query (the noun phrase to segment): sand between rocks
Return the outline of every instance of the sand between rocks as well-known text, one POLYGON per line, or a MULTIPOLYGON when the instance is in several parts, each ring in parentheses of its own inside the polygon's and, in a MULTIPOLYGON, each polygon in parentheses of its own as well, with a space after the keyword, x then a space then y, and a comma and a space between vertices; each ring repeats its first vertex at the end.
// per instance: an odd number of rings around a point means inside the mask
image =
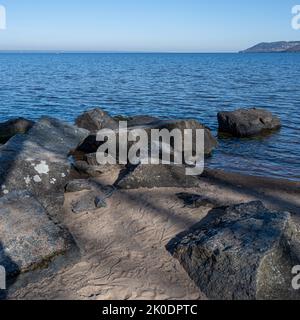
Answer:
MULTIPOLYGON (((118 190, 107 201, 108 207, 81 214, 74 214, 71 210, 71 202, 81 193, 65 194, 64 214, 61 218, 63 223, 70 231, 80 251, 80 256, 75 262, 71 262, 61 266, 58 271, 52 271, 51 267, 46 271, 42 271, 38 277, 28 276, 12 285, 7 296, 8 299, 199 299, 207 299, 190 279, 176 259, 172 258, 165 248, 166 244, 176 235, 198 222, 208 213, 211 207, 187 208, 175 194, 182 192, 199 194, 225 205, 261 199, 267 207, 278 209, 290 210, 296 217, 300 207, 300 197, 298 184, 283 184, 278 181, 268 180, 269 183, 262 183, 262 178, 252 178, 248 180, 239 175, 211 172, 202 178, 199 188, 187 189, 171 188, 126 190, 118 190)), ((110 174, 97 180, 102 184, 109 184, 114 177, 110 174)))

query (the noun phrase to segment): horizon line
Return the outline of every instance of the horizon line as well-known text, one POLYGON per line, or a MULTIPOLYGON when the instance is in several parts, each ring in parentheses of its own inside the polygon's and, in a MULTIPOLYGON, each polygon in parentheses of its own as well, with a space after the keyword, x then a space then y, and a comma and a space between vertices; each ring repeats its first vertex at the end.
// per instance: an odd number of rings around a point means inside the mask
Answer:
POLYGON ((216 54, 220 53, 222 54, 229 53, 227 54, 234 53, 239 53, 239 51, 122 51, 118 51, 92 50, 32 50, 28 49, 30 50, 0 50, 0 53, 20 53, 18 54, 27 53, 54 53, 58 54, 71 53, 104 53, 102 54, 108 53, 112 54, 113 53, 117 54, 120 53, 144 54, 216 54))

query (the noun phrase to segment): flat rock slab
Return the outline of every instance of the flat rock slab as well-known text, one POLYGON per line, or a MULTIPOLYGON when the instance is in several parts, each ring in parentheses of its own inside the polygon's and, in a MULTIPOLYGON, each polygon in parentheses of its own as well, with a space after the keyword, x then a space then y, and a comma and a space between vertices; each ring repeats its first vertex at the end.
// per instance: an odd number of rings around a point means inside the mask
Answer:
POLYGON ((122 179, 117 183, 118 187, 125 189, 151 188, 168 187, 183 187, 181 188, 197 187, 199 184, 199 179, 194 176, 190 176, 186 175, 186 171, 184 166, 172 165, 138 165, 134 170, 130 172, 122 179))
POLYGON ((218 113, 219 131, 221 133, 227 133, 237 137, 249 137, 258 135, 275 130, 279 129, 281 126, 281 122, 279 118, 275 116, 270 112, 266 110, 253 108, 254 109, 241 109, 231 112, 222 112, 218 113))
POLYGON ((13 192, 6 196, 0 197, 0 265, 4 266, 8 275, 11 276, 34 269, 49 261, 56 256, 65 253, 70 247, 72 242, 68 234, 62 229, 53 223, 49 218, 46 211, 38 201, 29 193, 25 192, 13 192))
POLYGON ((58 212, 63 203, 64 188, 69 179, 68 176, 71 168, 71 164, 68 160, 68 154, 70 149, 74 148, 88 135, 88 131, 70 125, 52 118, 45 117, 35 124, 31 130, 25 135, 17 135, 9 140, 4 146, 0 147, 0 196, 18 190, 26 190, 31 192, 42 204, 50 214, 58 212))
POLYGON ((299 228, 292 220, 289 213, 271 211, 264 207, 261 202, 253 202, 212 210, 206 218, 186 232, 179 235, 168 244, 167 249, 178 259, 190 276, 209 299, 236 300, 243 299, 300 299, 300 292, 292 289, 292 268, 300 263, 300 233, 299 228))

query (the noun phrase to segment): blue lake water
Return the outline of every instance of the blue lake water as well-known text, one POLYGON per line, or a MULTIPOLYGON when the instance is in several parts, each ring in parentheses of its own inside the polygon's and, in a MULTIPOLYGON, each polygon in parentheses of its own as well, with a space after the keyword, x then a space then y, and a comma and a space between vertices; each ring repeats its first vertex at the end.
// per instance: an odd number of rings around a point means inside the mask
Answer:
POLYGON ((268 137, 257 139, 232 139, 220 140, 220 145, 207 164, 212 167, 250 174, 300 180, 300 54, 113 54, 0 54, 0 122, 18 116, 36 119, 43 115, 49 115, 73 122, 75 117, 87 109, 96 106, 101 106, 112 114, 149 114, 163 117, 194 118, 209 126, 217 136, 217 111, 230 110, 242 107, 263 107, 281 117, 283 125, 282 130, 268 137))

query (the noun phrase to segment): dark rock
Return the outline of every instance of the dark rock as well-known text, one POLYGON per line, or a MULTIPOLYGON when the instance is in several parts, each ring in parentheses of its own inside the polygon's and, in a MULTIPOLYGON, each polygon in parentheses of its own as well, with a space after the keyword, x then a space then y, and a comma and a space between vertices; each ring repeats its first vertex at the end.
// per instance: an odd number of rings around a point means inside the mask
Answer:
POLYGON ((72 201, 71 205, 72 209, 72 213, 73 212, 77 214, 86 213, 90 211, 92 211, 96 209, 95 199, 95 195, 92 191, 91 193, 86 193, 77 197, 76 200, 72 201))
POLYGON ((105 200, 111 195, 106 194, 105 191, 95 190, 98 188, 96 188, 91 192, 85 192, 81 194, 78 194, 78 195, 75 200, 72 201, 71 206, 73 212, 77 214, 87 213, 95 210, 98 208, 103 208, 107 207, 107 204, 105 200))
POLYGON ((293 221, 289 213, 271 211, 265 208, 261 202, 253 202, 233 206, 213 209, 206 218, 186 232, 179 235, 168 244, 167 249, 178 259, 190 276, 209 299, 295 299, 300 299, 300 293, 294 290, 291 285, 293 276, 291 271, 294 266, 300 264, 300 232, 298 227, 293 221))
POLYGON ((90 134, 79 144, 74 152, 75 154, 78 153, 88 154, 91 153, 95 153, 103 142, 97 141, 97 135, 95 134, 90 134))
POLYGON ((144 115, 137 115, 139 116, 134 116, 129 120, 128 121, 128 127, 132 127, 139 126, 149 125, 152 123, 159 121, 160 119, 156 117, 144 115))
POLYGON ((123 177, 118 183, 118 187, 125 189, 151 188, 160 187, 181 187, 183 188, 196 187, 199 185, 199 181, 197 177, 193 176, 186 176, 185 166, 171 165, 138 165, 135 169, 123 177))
POLYGON ((279 118, 275 116, 270 112, 265 110, 253 108, 254 109, 241 109, 231 112, 222 112, 218 113, 219 131, 221 133, 228 133, 234 136, 239 137, 249 137, 257 135, 274 130, 281 128, 281 123, 279 118))
MULTIPOLYGON (((210 155, 214 149, 218 144, 216 138, 212 134, 209 128, 206 127, 196 120, 192 119, 180 119, 176 120, 163 120, 155 121, 149 124, 141 127, 145 129, 149 132, 149 139, 150 135, 151 129, 157 129, 161 130, 166 129, 170 132, 175 129, 179 129, 184 136, 184 130, 188 129, 197 130, 201 129, 205 130, 204 139, 204 151, 205 155, 210 155)), ((193 150, 195 150, 196 141, 194 138, 193 143, 193 150)))
POLYGON ((93 133, 95 133, 102 129, 117 129, 118 127, 118 122, 116 121, 111 117, 110 117, 108 113, 103 110, 99 108, 94 108, 96 109, 86 111, 75 120, 76 125, 81 128, 87 129, 93 133))
POLYGON ((90 182, 89 180, 81 179, 71 180, 67 185, 66 184, 65 191, 68 193, 80 192, 81 191, 93 190, 93 186, 90 182))
POLYGON ((85 174, 90 177, 98 177, 106 173, 117 170, 122 170, 124 166, 117 164, 112 165, 110 164, 101 165, 99 164, 90 164, 92 160, 85 161, 79 160, 81 161, 75 161, 73 164, 74 168, 80 173, 85 174))
POLYGON ((24 134, 28 132, 28 130, 30 130, 34 124, 34 122, 23 118, 16 118, 18 119, 13 119, 3 123, 0 123, 0 143, 5 143, 12 137, 17 134, 24 134))
POLYGON ((198 208, 203 206, 208 207, 214 207, 219 206, 219 203, 216 201, 203 196, 197 194, 185 193, 178 193, 177 196, 180 199, 184 201, 185 206, 192 208, 198 208))
POLYGON ((79 173, 84 174, 90 177, 98 177, 102 175, 105 171, 104 167, 96 166, 89 165, 86 161, 82 161, 82 160, 80 161, 75 161, 73 164, 74 167, 79 173))
MULTIPOLYGON (((203 129, 205 130, 204 139, 204 144, 205 146, 204 151, 205 155, 210 155, 214 149, 218 144, 216 139, 208 128, 204 126, 196 120, 159 120, 150 123, 128 128, 128 131, 136 129, 144 129, 148 134, 149 144, 151 139, 151 129, 160 129, 158 130, 166 129, 170 131, 174 129, 178 129, 184 134, 184 129, 193 129, 191 130, 203 129)), ((98 149, 104 142, 97 141, 97 134, 91 134, 77 147, 76 152, 84 153, 85 154, 96 153, 98 149)), ((193 143, 193 149, 195 151, 196 141, 194 138, 193 143)), ((128 143, 129 148, 130 147, 131 143, 128 143)), ((118 143, 118 137, 116 142, 118 143)), ((117 148, 118 151, 118 144, 117 148)))
POLYGON ((68 151, 73 148, 88 135, 87 131, 51 118, 43 118, 33 126, 27 135, 17 135, 8 141, 0 150, 0 196, 18 190, 25 190, 30 191, 51 215, 59 213, 64 201, 64 189, 69 179, 68 176, 71 168, 71 164, 68 159, 68 151))
POLYGON ((140 126, 147 125, 153 122, 156 122, 160 120, 159 118, 147 115, 128 116, 117 115, 119 116, 113 116, 114 120, 118 121, 127 121, 127 126, 130 127, 140 126))
POLYGON ((72 241, 67 232, 56 225, 49 219, 47 213, 43 207, 30 193, 23 191, 17 191, 9 194, 0 198, 0 265, 4 266, 8 275, 11 276, 37 268, 43 265, 56 256, 64 253, 71 247, 72 241))
POLYGON ((107 202, 106 204, 105 199, 102 195, 102 197, 100 196, 96 196, 95 200, 95 204, 96 208, 106 208, 107 206, 107 202))

